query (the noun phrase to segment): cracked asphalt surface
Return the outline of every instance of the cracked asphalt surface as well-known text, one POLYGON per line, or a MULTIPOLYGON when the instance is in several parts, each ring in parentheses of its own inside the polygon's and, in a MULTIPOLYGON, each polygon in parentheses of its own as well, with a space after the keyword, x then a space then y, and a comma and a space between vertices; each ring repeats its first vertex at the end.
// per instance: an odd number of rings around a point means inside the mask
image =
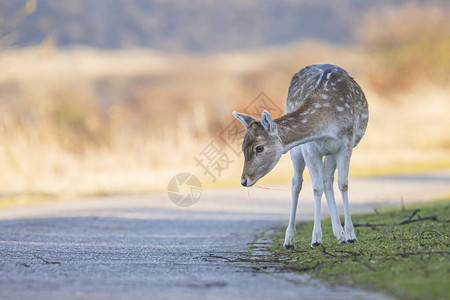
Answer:
MULTIPOLYGON (((276 298, 291 299, 389 299, 382 294, 344 287, 334 287, 311 279, 306 275, 299 275, 281 270, 276 263, 265 262, 266 246, 271 242, 264 237, 254 240, 259 234, 287 224, 290 205, 289 189, 287 185, 278 190, 251 189, 249 198, 245 189, 235 188, 216 190, 205 190, 199 202, 191 208, 177 208, 169 201, 166 194, 158 194, 138 196, 121 196, 54 202, 0 211, 0 299, 196 299, 200 298, 213 299, 245 298, 270 299, 276 298), (246 258, 253 241, 257 241, 250 261, 246 258)), ((450 194, 450 171, 416 176, 358 179, 351 180, 350 197, 352 213, 401 203, 400 198, 407 203, 450 194)), ((297 214, 299 220, 311 219, 313 212, 312 190, 309 182, 305 182, 297 214)), ((326 204, 323 200, 323 213, 327 214, 326 204)))

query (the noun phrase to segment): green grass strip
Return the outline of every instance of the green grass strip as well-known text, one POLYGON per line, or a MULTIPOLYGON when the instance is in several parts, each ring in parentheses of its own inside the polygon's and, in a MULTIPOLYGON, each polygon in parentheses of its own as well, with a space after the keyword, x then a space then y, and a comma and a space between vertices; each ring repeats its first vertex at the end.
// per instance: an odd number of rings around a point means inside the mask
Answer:
POLYGON ((295 251, 283 250, 284 229, 272 237, 274 242, 270 250, 277 259, 287 259, 284 264, 286 268, 296 271, 310 274, 313 278, 317 278, 335 285, 345 285, 359 287, 366 289, 379 291, 403 299, 450 299, 450 287, 449 238, 450 198, 443 200, 406 206, 402 208, 389 209, 365 214, 359 214, 352 216, 358 242, 354 244, 337 244, 332 232, 331 223, 329 219, 322 221, 323 245, 315 248, 310 247, 313 222, 304 222, 297 224, 295 251))

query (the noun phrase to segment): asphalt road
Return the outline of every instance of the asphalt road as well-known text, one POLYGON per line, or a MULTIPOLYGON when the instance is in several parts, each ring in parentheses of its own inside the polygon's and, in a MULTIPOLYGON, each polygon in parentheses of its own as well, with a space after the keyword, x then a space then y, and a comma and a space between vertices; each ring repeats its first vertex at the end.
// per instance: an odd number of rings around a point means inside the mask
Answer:
MULTIPOLYGON (((264 262, 265 248, 269 241, 263 237, 256 241, 251 263, 247 258, 249 248, 257 235, 287 223, 290 204, 288 185, 273 190, 249 189, 250 199, 245 189, 240 188, 204 191, 200 201, 190 208, 180 208, 173 205, 164 194, 140 196, 123 196, 55 202, 0 211, 0 299, 227 299, 231 298, 280 299, 387 299, 384 295, 343 287, 332 287, 304 276, 281 271, 277 264, 264 262)), ((407 203, 450 194, 450 171, 418 176, 360 179, 350 180, 350 199, 352 212, 399 204, 401 200, 407 203)), ((297 214, 299 219, 312 219, 313 198, 310 182, 305 182, 297 214)), ((323 201, 323 211, 326 216, 326 201, 323 201)))

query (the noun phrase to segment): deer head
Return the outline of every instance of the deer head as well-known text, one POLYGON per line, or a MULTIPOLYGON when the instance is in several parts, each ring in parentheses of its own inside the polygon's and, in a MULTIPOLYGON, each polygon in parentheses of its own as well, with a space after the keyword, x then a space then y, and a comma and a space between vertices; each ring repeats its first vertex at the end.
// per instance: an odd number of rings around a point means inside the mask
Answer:
POLYGON ((277 125, 267 111, 263 111, 261 118, 261 120, 256 119, 251 116, 241 113, 233 112, 233 114, 246 128, 246 133, 243 140, 242 149, 245 159, 241 180, 241 184, 246 187, 249 187, 253 185, 261 178, 271 171, 283 154, 283 145, 277 129, 277 125))

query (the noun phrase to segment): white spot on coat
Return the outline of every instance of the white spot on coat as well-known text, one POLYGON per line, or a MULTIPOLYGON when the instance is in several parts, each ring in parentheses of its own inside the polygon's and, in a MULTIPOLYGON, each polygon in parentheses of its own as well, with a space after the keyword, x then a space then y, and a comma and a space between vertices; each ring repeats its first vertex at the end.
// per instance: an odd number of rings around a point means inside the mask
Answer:
POLYGON ((296 89, 292 96, 292 97, 296 97, 300 90, 298 89, 296 89))
POLYGON ((344 107, 340 106, 336 106, 336 109, 339 111, 343 111, 344 109, 344 107))
POLYGON ((329 97, 327 94, 323 94, 322 93, 321 98, 326 99, 329 97))
POLYGON ((315 85, 315 88, 317 88, 321 81, 323 76, 323 71, 320 75, 320 76, 315 85))

